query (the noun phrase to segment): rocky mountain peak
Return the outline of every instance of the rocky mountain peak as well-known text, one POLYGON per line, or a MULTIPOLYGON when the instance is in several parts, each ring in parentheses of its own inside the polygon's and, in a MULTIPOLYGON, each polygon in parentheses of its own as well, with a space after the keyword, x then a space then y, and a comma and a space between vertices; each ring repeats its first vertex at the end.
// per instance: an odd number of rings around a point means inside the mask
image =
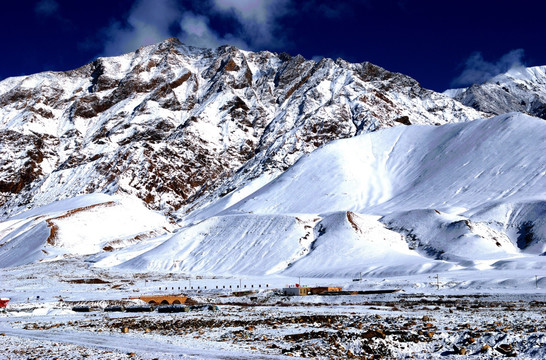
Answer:
POLYGON ((174 37, 157 44, 144 47, 125 55, 98 59, 78 69, 65 72, 49 72, 0 81, 0 135, 3 145, 0 150, 0 214, 7 216, 22 209, 81 194, 95 192, 135 194, 148 203, 150 207, 168 212, 199 205, 219 196, 265 172, 274 173, 288 168, 303 155, 333 140, 388 127, 407 124, 438 124, 471 120, 485 115, 445 96, 423 88, 414 80, 404 75, 393 73, 370 63, 352 64, 342 60, 323 59, 319 62, 283 53, 242 51, 230 45, 214 49, 202 49, 184 45, 174 37))

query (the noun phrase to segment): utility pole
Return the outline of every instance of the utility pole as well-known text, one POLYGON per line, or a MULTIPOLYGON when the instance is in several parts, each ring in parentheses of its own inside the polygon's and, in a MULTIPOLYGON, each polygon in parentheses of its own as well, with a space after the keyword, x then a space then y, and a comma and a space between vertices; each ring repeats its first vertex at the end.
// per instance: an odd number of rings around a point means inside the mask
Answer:
POLYGON ((436 274, 437 286, 438 291, 440 287, 439 280, 439 276, 440 275, 436 274))

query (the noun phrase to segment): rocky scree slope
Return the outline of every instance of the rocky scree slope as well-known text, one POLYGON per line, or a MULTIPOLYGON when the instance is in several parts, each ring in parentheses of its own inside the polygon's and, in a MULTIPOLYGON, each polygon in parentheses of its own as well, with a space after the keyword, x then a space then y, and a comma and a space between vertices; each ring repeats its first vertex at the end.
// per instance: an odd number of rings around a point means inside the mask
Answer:
POLYGON ((155 209, 183 213, 228 193, 264 173, 279 174, 303 155, 333 140, 403 124, 440 124, 476 119, 485 115, 444 95, 423 88, 411 77, 387 71, 370 63, 352 64, 342 60, 324 59, 318 62, 282 53, 243 51, 231 46, 223 46, 213 50, 189 47, 174 39, 167 40, 118 57, 100 58, 80 68, 64 72, 48 72, 22 77, 8 78, 0 83, 0 217, 6 218, 22 210, 82 194, 100 192, 111 194, 121 192, 136 195, 155 209))

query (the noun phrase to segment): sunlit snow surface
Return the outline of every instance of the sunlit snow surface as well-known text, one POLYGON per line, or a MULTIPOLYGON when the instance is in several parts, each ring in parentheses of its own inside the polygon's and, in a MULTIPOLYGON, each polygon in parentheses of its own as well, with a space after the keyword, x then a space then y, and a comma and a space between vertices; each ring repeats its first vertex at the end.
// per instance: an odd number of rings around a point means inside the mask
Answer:
POLYGON ((302 158, 292 167, 277 177, 259 179, 207 206, 181 215, 180 228, 131 197, 111 197, 99 194, 70 199, 17 215, 0 224, 0 266, 7 267, 70 256, 93 255, 91 259, 97 267, 126 269, 133 271, 174 271, 211 275, 274 275, 321 277, 350 277, 360 273, 372 275, 402 275, 462 269, 544 269, 546 246, 546 122, 521 114, 512 113, 485 120, 439 126, 402 126, 333 142, 302 158), (56 227, 56 241, 50 241, 52 225, 56 227))

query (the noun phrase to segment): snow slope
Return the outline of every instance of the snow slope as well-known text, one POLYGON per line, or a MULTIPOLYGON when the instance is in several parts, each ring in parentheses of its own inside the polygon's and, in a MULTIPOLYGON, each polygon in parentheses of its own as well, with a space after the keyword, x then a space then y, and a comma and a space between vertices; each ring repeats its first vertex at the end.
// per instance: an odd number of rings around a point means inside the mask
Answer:
MULTIPOLYGON (((208 219, 194 226, 183 229, 171 238, 155 248, 135 258, 123 263, 122 268, 157 270, 180 270, 194 273, 215 274, 235 274, 239 273, 254 274, 264 274, 285 268, 284 261, 299 257, 304 249, 305 236, 309 237, 306 225, 312 223, 312 219, 281 215, 274 216, 262 215, 229 215, 208 219)), ((104 264, 98 261, 98 267, 104 264)))
POLYGON ((485 120, 439 126, 414 126, 398 127, 333 142, 302 158, 292 167, 257 190, 227 208, 213 204, 199 211, 204 221, 195 218, 172 237, 147 251, 138 251, 131 257, 131 248, 124 249, 124 262, 111 260, 114 255, 103 257, 97 265, 135 269, 178 270, 197 273, 248 274, 304 274, 308 276, 346 276, 360 272, 371 274, 417 273, 458 268, 480 269, 496 265, 498 259, 507 259, 508 263, 533 263, 527 257, 543 254, 546 248, 543 216, 546 202, 546 122, 522 114, 512 113, 485 120))
POLYGON ((0 268, 27 264, 38 261, 58 259, 63 257, 94 254, 103 251, 112 251, 172 231, 174 227, 164 216, 147 209, 140 200, 129 196, 111 196, 103 194, 92 194, 56 202, 40 208, 35 208, 0 223, 0 268))
POLYGON ((546 123, 542 120, 519 114, 509 114, 489 119, 437 127, 427 126, 400 127, 334 142, 303 158, 293 167, 267 185, 226 210, 232 213, 285 213, 306 212, 317 213, 348 210, 382 215, 396 211, 430 208, 456 214, 496 201, 542 199, 546 190, 545 176, 546 168, 544 157, 546 150, 546 123))

